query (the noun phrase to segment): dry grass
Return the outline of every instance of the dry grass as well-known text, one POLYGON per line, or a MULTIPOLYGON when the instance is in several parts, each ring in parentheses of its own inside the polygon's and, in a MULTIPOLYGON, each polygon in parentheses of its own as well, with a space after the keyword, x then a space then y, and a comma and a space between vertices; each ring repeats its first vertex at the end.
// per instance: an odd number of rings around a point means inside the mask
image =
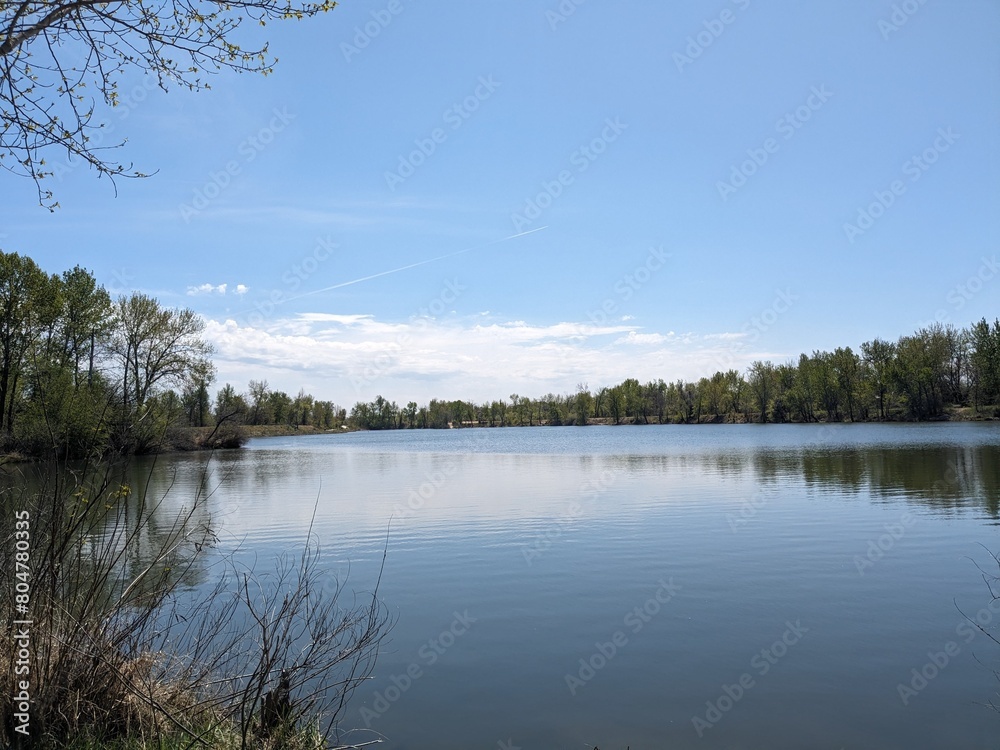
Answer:
MULTIPOLYGON (((318 549, 309 538, 299 556, 282 558, 266 576, 239 566, 232 556, 212 558, 222 571, 214 588, 196 596, 190 583, 201 574, 215 536, 206 523, 205 496, 194 497, 181 509, 126 487, 124 467, 103 465, 76 470, 51 467, 30 493, 26 474, 2 486, 5 538, 0 536, 0 569, 14 571, 14 512, 28 511, 31 518, 31 728, 33 746, 89 749, 211 747, 238 750, 313 750, 323 746, 352 692, 370 673, 390 621, 375 594, 344 607, 342 586, 322 573, 318 549), (276 687, 282 674, 288 689, 278 724, 263 709, 275 703, 276 687)), ((14 640, 0 638, 0 692, 14 696, 14 640)), ((9 575, 0 585, 0 617, 9 622, 20 617, 13 611, 14 581, 9 575)), ((7 745, 14 742, 12 705, 3 702, 0 715, 7 745)))

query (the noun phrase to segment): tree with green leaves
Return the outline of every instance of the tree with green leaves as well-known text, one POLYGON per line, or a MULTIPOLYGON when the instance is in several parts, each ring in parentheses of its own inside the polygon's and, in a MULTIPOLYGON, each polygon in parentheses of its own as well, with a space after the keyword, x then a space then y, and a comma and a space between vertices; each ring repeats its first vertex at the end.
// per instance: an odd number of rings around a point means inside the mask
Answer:
POLYGON ((267 396, 267 407, 270 411, 273 424, 281 425, 294 423, 291 413, 292 399, 283 391, 271 391, 267 396))
POLYGON ((787 422, 792 420, 792 396, 795 386, 797 374, 797 367, 790 362, 776 366, 774 376, 774 395, 772 401, 772 417, 775 422, 787 422))
POLYGON ((737 370, 731 369, 724 373, 724 381, 728 395, 730 412, 733 416, 735 421, 736 415, 743 414, 744 420, 748 420, 748 400, 746 396, 746 382, 740 373, 737 370))
POLYGON ((699 381, 699 387, 704 389, 706 407, 716 418, 725 413, 728 405, 728 393, 724 374, 720 372, 716 372, 711 378, 701 378, 699 381))
POLYGON ((641 419, 645 422, 645 417, 641 386, 638 380, 634 378, 629 378, 624 381, 620 385, 623 402, 623 409, 626 417, 632 419, 635 424, 641 419))
POLYGON ((748 380, 759 414, 759 422, 764 423, 768 422, 768 413, 775 386, 775 368, 773 363, 757 360, 752 363, 748 371, 748 380))
POLYGON ((579 383, 573 400, 574 420, 575 424, 582 426, 587 426, 592 399, 587 383, 579 383))
POLYGON ((893 343, 876 338, 861 345, 863 357, 871 372, 874 390, 877 397, 879 412, 879 418, 884 421, 888 417, 889 397, 892 381, 892 368, 896 352, 896 347, 893 343))
POLYGON ((508 425, 507 418, 507 413, 508 411, 506 403, 503 399, 493 400, 491 407, 491 419, 496 421, 500 427, 504 427, 508 425))
POLYGON ((606 402, 608 414, 616 425, 620 424, 625 413, 625 406, 626 402, 624 385, 617 385, 609 389, 606 402))
POLYGON ((270 390, 267 380, 251 380, 248 385, 248 392, 247 399, 249 412, 248 423, 252 425, 270 424, 272 419, 269 401, 270 390))
POLYGON ((9 435, 13 430, 19 389, 23 384, 22 375, 35 345, 47 330, 51 329, 58 318, 60 298, 59 279, 43 272, 31 258, 13 253, 0 253, 0 428, 9 435))
POLYGON ((209 426, 209 418, 211 414, 211 408, 210 397, 208 388, 211 383, 212 377, 211 373, 194 372, 184 387, 180 400, 182 408, 186 415, 187 425, 195 427, 202 427, 209 426))
POLYGON ((110 296, 104 288, 98 284, 92 273, 76 265, 72 270, 63 272, 61 279, 62 283, 61 338, 61 352, 62 364, 72 370, 75 385, 79 385, 83 362, 87 362, 86 375, 89 382, 94 376, 99 344, 105 340, 111 330, 111 313, 112 305, 110 296))
POLYGON ((119 297, 115 306, 115 331, 111 338, 110 350, 116 361, 121 379, 121 398, 126 412, 141 410, 148 398, 159 388, 185 384, 199 373, 211 372, 213 368, 210 359, 213 349, 201 336, 205 325, 203 320, 190 309, 175 310, 163 307, 156 299, 140 293, 119 297))
POLYGON ((854 422, 859 409, 858 398, 860 388, 861 372, 859 359, 849 346, 845 348, 837 348, 829 358, 839 394, 837 402, 846 408, 848 419, 854 422))
POLYGON ((972 349, 970 366, 976 407, 1000 403, 1000 319, 995 319, 992 325, 984 318, 972 326, 970 333, 972 349))
POLYGON ((46 324, 30 350, 23 378, 24 392, 14 396, 22 401, 17 425, 11 424, 11 430, 21 447, 34 454, 77 455, 89 454, 103 444, 102 425, 115 400, 113 390, 98 368, 111 324, 111 299, 90 272, 78 266, 60 276, 53 275, 39 292, 42 296, 34 301, 46 309, 46 324))
POLYGON ((292 402, 290 409, 291 418, 290 423, 299 426, 306 425, 310 423, 311 416, 314 403, 313 395, 305 393, 304 389, 300 389, 300 391, 292 402))
POLYGON ((897 344, 894 371, 895 382, 902 396, 910 416, 916 419, 938 418, 943 412, 947 373, 948 349, 943 327, 939 325, 929 327, 921 329, 910 336, 901 336, 897 344))
POLYGON ((235 388, 227 382, 216 395, 215 412, 215 421, 217 425, 225 421, 231 421, 237 423, 244 423, 249 408, 243 395, 236 392, 235 388))

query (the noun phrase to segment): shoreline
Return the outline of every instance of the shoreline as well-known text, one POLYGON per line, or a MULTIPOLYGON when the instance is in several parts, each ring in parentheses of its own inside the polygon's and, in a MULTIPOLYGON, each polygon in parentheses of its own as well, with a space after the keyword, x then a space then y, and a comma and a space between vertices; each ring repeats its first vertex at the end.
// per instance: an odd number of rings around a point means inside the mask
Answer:
POLYGON ((376 429, 348 426, 338 429, 321 429, 309 426, 284 428, 279 426, 256 426, 243 428, 256 431, 246 433, 246 438, 275 437, 333 434, 345 434, 355 432, 433 432, 455 429, 480 429, 603 426, 613 427, 634 426, 672 426, 741 425, 861 425, 914 424, 985 423, 1000 421, 1000 416, 970 413, 972 408, 961 408, 935 419, 920 420, 903 418, 880 420, 818 420, 810 422, 791 420, 780 422, 769 421, 765 423, 743 419, 733 420, 720 415, 702 417, 700 421, 657 421, 656 417, 651 417, 645 422, 634 419, 622 420, 616 424, 610 417, 588 418, 586 425, 571 423, 554 424, 549 421, 537 422, 530 424, 490 424, 484 421, 464 421, 460 423, 449 423, 447 427, 407 427, 376 429))
MULTIPOLYGON (((791 421, 762 423, 751 420, 734 420, 718 415, 703 417, 700 421, 660 422, 653 416, 645 422, 638 420, 622 420, 617 424, 610 418, 588 418, 586 425, 572 424, 553 424, 549 421, 527 425, 519 424, 491 425, 485 422, 463 422, 459 424, 449 423, 447 428, 402 428, 368 429, 345 425, 339 428, 323 429, 310 425, 240 425, 238 431, 229 431, 208 442, 217 431, 214 427, 179 427, 169 431, 158 448, 148 455, 162 455, 219 450, 238 450, 243 448, 247 440, 257 438, 286 437, 344 434, 356 432, 435 431, 453 429, 477 429, 604 426, 611 427, 634 426, 648 426, 763 425, 854 425, 980 423, 999 422, 1000 417, 987 414, 975 414, 971 407, 962 407, 948 412, 940 418, 931 420, 897 419, 859 421, 842 420, 838 421, 820 420, 813 422, 791 421)), ((28 463, 49 460, 41 457, 12 451, 0 455, 0 465, 28 463)))

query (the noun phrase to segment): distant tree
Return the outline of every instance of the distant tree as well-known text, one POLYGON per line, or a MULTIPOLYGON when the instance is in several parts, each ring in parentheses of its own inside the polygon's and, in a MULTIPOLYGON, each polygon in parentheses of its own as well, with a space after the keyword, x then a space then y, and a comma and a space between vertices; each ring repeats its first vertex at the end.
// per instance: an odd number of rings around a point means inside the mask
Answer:
POLYGON ((667 385, 661 377, 655 383, 651 381, 647 386, 651 395, 653 405, 653 409, 656 415, 658 424, 662 424, 665 422, 667 410, 667 385))
POLYGON ((520 409, 521 397, 516 393, 510 394, 512 418, 513 424, 522 425, 523 423, 521 416, 521 407, 520 409))
POLYGON ((559 426, 563 424, 563 421, 559 400, 554 394, 550 393, 538 401, 544 409, 543 416, 544 422, 551 426, 559 426))
POLYGON ((369 404, 365 402, 356 402, 351 411, 349 417, 350 422, 356 429, 372 429, 373 422, 369 404))
POLYGON ((860 386, 861 370, 859 360, 851 348, 836 348, 830 359, 837 383, 839 393, 838 402, 846 407, 849 420, 854 422, 858 408, 857 400, 860 386))
POLYGON ((382 396, 378 395, 373 403, 372 411, 375 420, 377 429, 392 429, 394 426, 397 408, 394 402, 390 402, 382 396))
POLYGON ((335 425, 337 409, 332 401, 319 400, 315 400, 313 405, 312 416, 312 425, 318 429, 327 430, 332 429, 335 425))
POLYGON ((581 383, 577 385, 577 390, 573 400, 574 412, 574 423, 581 426, 586 426, 588 422, 592 399, 587 383, 581 383))
POLYGON ((300 389, 296 397, 292 402, 289 408, 290 425, 301 426, 310 424, 314 400, 312 395, 305 392, 304 389, 300 389))
POLYGON ((252 425, 271 424, 272 417, 269 400, 270 392, 268 382, 264 380, 250 380, 248 387, 248 400, 249 412, 247 422, 252 425))
POLYGON ((970 368, 970 348, 971 332, 960 330, 949 324, 943 327, 941 334, 947 357, 945 378, 946 377, 944 398, 946 402, 957 405, 965 405, 968 400, 968 384, 970 368))
POLYGON ((819 404, 826 412, 828 422, 840 420, 841 390, 832 354, 825 351, 814 351, 810 373, 813 389, 819 404))
POLYGON ((434 429, 444 429, 448 427, 450 422, 454 422, 451 410, 448 403, 435 399, 431 399, 427 408, 427 413, 425 423, 427 427, 434 429))
POLYGON ((62 304, 61 319, 62 357, 64 365, 72 368, 74 383, 78 386, 83 362, 87 362, 87 373, 88 383, 94 376, 98 345, 104 341, 112 326, 112 304, 108 292, 97 283, 92 273, 77 266, 62 274, 62 304))
POLYGON ((764 423, 768 422, 768 413, 775 389, 775 368, 773 363, 757 360, 750 365, 747 379, 759 413, 759 422, 764 423))
POLYGON ((217 394, 214 415, 216 425, 223 422, 244 423, 248 409, 245 398, 235 390, 231 384, 226 383, 217 394))
POLYGON ((995 319, 991 325, 983 318, 972 326, 970 333, 971 348, 970 369, 976 407, 1000 403, 1000 319, 995 319))
POLYGON ((284 391, 271 391, 267 397, 267 403, 271 418, 271 424, 282 425, 289 425, 296 424, 295 416, 292 412, 292 399, 284 391))
POLYGON ((733 416, 734 422, 738 415, 743 415, 744 420, 748 420, 748 400, 746 396, 747 386, 746 381, 738 371, 731 369, 724 374, 724 379, 729 398, 729 408, 730 412, 733 416))
POLYGON ((491 413, 492 417, 498 424, 498 426, 503 427, 507 426, 508 414, 507 415, 508 409, 504 399, 499 399, 491 403, 491 413))
POLYGON ((797 373, 797 368, 792 362, 776 366, 774 374, 774 394, 772 400, 772 417, 775 422, 786 422, 792 419, 792 406, 791 395, 794 391, 797 373))
POLYGON ((157 388, 176 384, 181 385, 197 371, 210 371, 212 347, 201 336, 204 326, 204 321, 190 309, 174 310, 162 307, 158 301, 140 292, 119 298, 115 305, 115 331, 111 338, 111 351, 117 362, 121 378, 123 405, 127 411, 141 408, 157 388))
POLYGON ((607 416, 607 408, 609 389, 606 387, 600 387, 594 395, 593 413, 596 418, 603 418, 607 416))
POLYGON ((675 389, 678 399, 678 416, 681 421, 687 423, 694 421, 700 417, 700 399, 695 383, 678 380, 675 384, 675 389))
POLYGON ((635 422, 639 422, 643 414, 643 395, 641 386, 638 380, 634 378, 628 378, 621 383, 619 387, 622 399, 622 407, 626 418, 630 418, 635 422))
POLYGON ((728 399, 728 390, 726 387, 725 375, 721 372, 717 372, 710 378, 702 378, 699 382, 699 387, 705 391, 705 398, 706 408, 716 417, 726 412, 728 399))
POLYGON ((195 373, 188 381, 184 388, 181 398, 181 405, 187 417, 187 421, 190 426, 201 427, 208 426, 208 418, 211 413, 211 407, 208 388, 212 379, 210 373, 195 373))
POLYGON ((816 378, 814 374, 814 361, 807 354, 802 353, 799 357, 796 370, 795 384, 789 398, 795 410, 797 420, 803 422, 813 422, 818 420, 815 415, 816 401, 816 393, 815 388, 816 378))
POLYGON ((892 369, 895 356, 895 344, 877 338, 871 341, 863 343, 861 347, 864 360, 870 368, 874 391, 877 398, 880 419, 885 420, 888 415, 888 397, 892 381, 892 369))
POLYGON ((701 423, 703 410, 705 406, 705 395, 702 389, 698 387, 698 384, 693 382, 685 383, 686 397, 690 404, 693 413, 692 417, 695 423, 701 423))
POLYGON ((920 329, 911 336, 901 336, 897 344, 894 368, 894 379, 903 397, 910 416, 917 419, 927 419, 939 416, 943 410, 947 373, 948 349, 943 327, 936 325, 929 328, 920 329))
POLYGON ((643 424, 648 424, 651 416, 656 412, 656 400, 657 396, 656 389, 656 382, 650 381, 639 386, 639 399, 638 412, 643 424))
POLYGON ((620 424, 625 413, 625 395, 622 385, 616 385, 608 390, 607 401, 607 407, 608 413, 615 425, 620 424))
POLYGON ((0 425, 8 434, 13 430, 16 407, 24 366, 33 348, 47 330, 51 329, 58 317, 60 294, 58 277, 51 277, 40 269, 31 258, 13 253, 0 253, 0 425))
POLYGON ((538 425, 542 425, 547 416, 547 405, 545 399, 541 398, 542 399, 529 400, 530 407, 534 409, 534 413, 538 425))

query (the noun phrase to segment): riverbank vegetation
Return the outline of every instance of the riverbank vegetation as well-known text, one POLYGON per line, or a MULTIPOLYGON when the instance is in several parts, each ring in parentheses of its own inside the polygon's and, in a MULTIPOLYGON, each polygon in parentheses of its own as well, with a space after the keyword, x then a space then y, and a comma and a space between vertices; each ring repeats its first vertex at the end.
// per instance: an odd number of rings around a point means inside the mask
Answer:
POLYGON ((166 449, 238 447, 246 436, 241 424, 330 429, 340 425, 346 415, 332 403, 320 401, 303 392, 294 397, 268 388, 266 382, 252 383, 246 400, 227 384, 212 398, 209 391, 215 377, 211 346, 203 339, 204 321, 190 309, 169 309, 147 294, 133 293, 113 299, 89 271, 78 266, 60 274, 48 274, 26 256, 0 252, 0 454, 56 458, 141 454, 166 449))
POLYGON ((369 677, 390 620, 376 593, 352 594, 320 565, 320 549, 308 529, 302 550, 284 555, 271 569, 251 563, 236 550, 219 555, 207 488, 185 498, 145 491, 147 478, 123 463, 74 464, 70 466, 26 465, 0 475, 4 532, 0 536, 0 566, 11 573, 0 584, 0 618, 15 623, 9 637, 0 640, 0 691, 9 698, 0 705, 2 747, 140 750, 207 747, 237 750, 316 750, 328 747, 351 693, 369 677))

